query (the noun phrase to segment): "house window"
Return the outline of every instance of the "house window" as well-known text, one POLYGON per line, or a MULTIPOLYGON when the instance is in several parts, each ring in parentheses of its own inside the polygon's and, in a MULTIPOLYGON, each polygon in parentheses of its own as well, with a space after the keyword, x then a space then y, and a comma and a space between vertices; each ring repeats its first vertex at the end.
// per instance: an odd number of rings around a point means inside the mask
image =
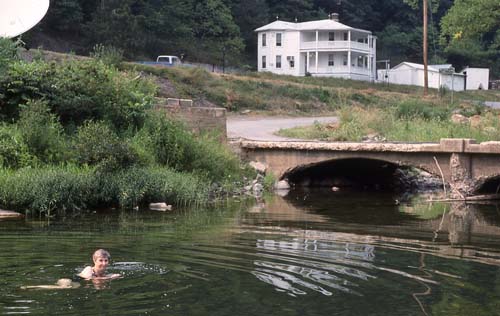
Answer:
POLYGON ((264 34, 266 33, 262 34, 262 46, 266 46, 266 34, 264 34))
POLYGON ((344 41, 348 41, 348 34, 346 31, 344 34, 344 41))
POLYGON ((348 65, 348 57, 349 56, 345 55, 343 57, 343 65, 346 66, 348 65))
POLYGON ((294 56, 287 56, 287 59, 289 63, 289 67, 292 68, 294 68, 294 56))
POLYGON ((335 40, 334 33, 335 32, 329 32, 328 35, 328 39, 329 41, 333 41, 335 40))
POLYGON ((276 68, 281 68, 281 55, 277 55, 276 58, 276 68))
POLYGON ((262 56, 262 68, 266 68, 266 56, 262 56))
POLYGON ((280 33, 276 33, 276 46, 282 46, 282 34, 280 33))
POLYGON ((328 57, 328 66, 334 66, 334 54, 329 54, 328 57))
POLYGON ((359 56, 358 59, 358 65, 356 66, 360 67, 363 67, 364 61, 362 56, 359 56))

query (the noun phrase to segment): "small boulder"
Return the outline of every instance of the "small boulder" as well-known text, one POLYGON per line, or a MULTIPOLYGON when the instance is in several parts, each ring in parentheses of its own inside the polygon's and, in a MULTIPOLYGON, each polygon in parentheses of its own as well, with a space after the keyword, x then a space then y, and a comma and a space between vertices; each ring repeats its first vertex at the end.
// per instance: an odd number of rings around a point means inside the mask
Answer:
POLYGON ((381 135, 377 133, 372 133, 367 135, 366 135, 362 137, 362 142, 385 142, 386 140, 386 138, 381 135))
POLYGON ((461 114, 456 113, 451 116, 451 122, 452 122, 456 124, 465 124, 469 123, 469 119, 463 115, 461 114))
POLYGON ((286 197, 289 193, 291 191, 284 189, 280 189, 282 190, 278 190, 274 193, 277 195, 281 197, 286 197))
POLYGON ((4 210, 0 210, 0 219, 19 219, 24 217, 24 215, 20 213, 12 211, 4 210))
POLYGON ((260 174, 265 174, 266 170, 267 170, 267 166, 262 163, 255 161, 253 161, 248 164, 260 174))
POLYGON ((496 128, 491 126, 488 126, 486 127, 482 130, 485 130, 483 131, 489 134, 494 134, 498 131, 497 130, 496 128))
POLYGON ((257 183, 253 185, 252 189, 254 196, 261 196, 263 192, 264 189, 262 184, 258 183, 257 183))
POLYGON ((290 189, 290 185, 287 180, 282 180, 276 183, 275 182, 274 189, 277 190, 288 190, 290 189))
POLYGON ((166 203, 162 202, 158 203, 150 203, 149 205, 149 209, 157 211, 168 211, 172 210, 172 205, 167 205, 166 203))

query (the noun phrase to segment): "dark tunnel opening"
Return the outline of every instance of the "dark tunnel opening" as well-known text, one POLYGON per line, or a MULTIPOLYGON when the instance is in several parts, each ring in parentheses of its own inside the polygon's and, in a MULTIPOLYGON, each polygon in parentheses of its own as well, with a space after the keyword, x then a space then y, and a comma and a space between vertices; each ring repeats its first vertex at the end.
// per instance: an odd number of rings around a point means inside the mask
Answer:
POLYGON ((402 170, 405 168, 389 162, 377 160, 352 158, 354 159, 333 160, 310 165, 297 167, 283 176, 293 187, 329 187, 333 189, 367 190, 386 191, 396 191, 402 188, 402 170))
POLYGON ((496 177, 489 178, 486 180, 474 190, 474 194, 482 195, 493 194, 499 194, 500 192, 500 176, 496 176, 496 177))

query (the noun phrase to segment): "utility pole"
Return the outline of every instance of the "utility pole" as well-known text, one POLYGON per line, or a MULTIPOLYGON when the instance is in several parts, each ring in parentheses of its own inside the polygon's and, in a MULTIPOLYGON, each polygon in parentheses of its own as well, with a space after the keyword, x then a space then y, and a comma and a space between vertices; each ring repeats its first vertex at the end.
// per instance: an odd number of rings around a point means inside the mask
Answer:
POLYGON ((424 75, 424 96, 428 96, 428 64, 427 47, 428 49, 427 35, 428 31, 427 30, 428 26, 427 25, 427 19, 428 15, 427 8, 428 10, 427 0, 423 0, 423 53, 424 75))

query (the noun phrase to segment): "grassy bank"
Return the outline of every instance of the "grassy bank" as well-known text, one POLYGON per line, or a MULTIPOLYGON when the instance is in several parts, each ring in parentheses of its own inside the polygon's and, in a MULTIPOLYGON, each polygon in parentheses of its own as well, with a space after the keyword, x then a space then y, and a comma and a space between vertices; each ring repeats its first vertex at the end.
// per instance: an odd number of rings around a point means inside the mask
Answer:
POLYGON ((135 71, 121 71, 116 68, 114 56, 96 54, 96 58, 48 62, 38 58, 28 63, 18 59, 15 46, 10 42, 2 40, 0 66, 0 145, 0 207, 33 213, 45 214, 104 207, 131 208, 153 202, 164 202, 175 205, 200 204, 222 197, 241 187, 244 175, 252 175, 231 152, 213 136, 194 135, 180 123, 153 109, 158 88, 154 81, 135 71))
MULTIPOLYGON (((161 78, 167 79, 174 88, 166 93, 165 97, 178 97, 191 98, 195 100, 207 100, 234 112, 245 110, 251 110, 268 114, 293 115, 307 115, 330 114, 345 106, 378 107, 382 108, 406 100, 421 99, 423 92, 422 88, 413 86, 376 84, 367 82, 332 78, 280 76, 268 73, 261 73, 251 72, 238 75, 228 75, 214 74, 198 68, 174 67, 155 67, 133 64, 122 64, 123 68, 149 73, 161 78)), ((430 89, 430 94, 424 101, 434 107, 441 108, 465 106, 473 106, 473 100, 480 101, 500 101, 500 91, 467 91, 453 94, 454 103, 451 103, 451 92, 430 89)))
POLYGON ((171 204, 178 205, 202 204, 207 202, 210 182, 193 174, 179 172, 165 167, 135 167, 112 172, 103 172, 95 168, 76 166, 47 166, 36 168, 25 168, 16 170, 8 169, 0 169, 0 202, 3 208, 22 210, 29 214, 52 215, 68 211, 76 211, 108 207, 119 207, 128 209, 147 204, 152 201, 165 201, 171 204))
POLYGON ((415 142, 438 142, 442 138, 471 138, 480 141, 500 140, 500 118, 494 110, 479 109, 475 111, 473 106, 462 109, 460 113, 469 114, 470 118, 464 115, 462 122, 452 122, 453 112, 460 112, 460 109, 445 108, 438 110, 432 109, 427 112, 422 110, 431 108, 421 101, 408 101, 384 108, 372 108, 368 109, 359 107, 342 108, 339 112, 339 124, 315 124, 311 126, 301 127, 278 131, 279 135, 296 138, 332 141, 358 141, 371 140, 415 142), (407 102, 411 102, 411 108, 406 107, 407 102))

